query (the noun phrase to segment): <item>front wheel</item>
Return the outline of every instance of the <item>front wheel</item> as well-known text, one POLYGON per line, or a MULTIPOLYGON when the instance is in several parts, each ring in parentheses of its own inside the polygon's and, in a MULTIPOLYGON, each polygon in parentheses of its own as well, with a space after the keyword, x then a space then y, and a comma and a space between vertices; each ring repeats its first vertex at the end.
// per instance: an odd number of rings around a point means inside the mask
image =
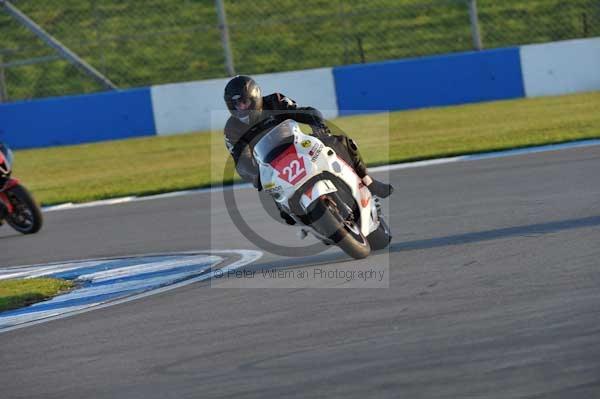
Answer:
POLYGON ((370 255, 371 249, 369 242, 361 232, 357 223, 352 220, 344 220, 340 214, 334 202, 327 199, 325 200, 320 200, 316 207, 312 211, 310 216, 312 221, 311 226, 320 233, 331 240, 347 254, 356 259, 362 259, 370 255))
POLYGON ((23 234, 32 234, 36 233, 41 229, 43 221, 41 210, 27 189, 21 185, 18 185, 5 192, 14 209, 13 212, 6 216, 6 222, 17 231, 23 234))
POLYGON ((371 250, 369 241, 364 236, 355 222, 345 222, 343 229, 338 229, 338 237, 341 237, 337 244, 342 250, 355 259, 361 259, 365 258, 370 254, 371 250))

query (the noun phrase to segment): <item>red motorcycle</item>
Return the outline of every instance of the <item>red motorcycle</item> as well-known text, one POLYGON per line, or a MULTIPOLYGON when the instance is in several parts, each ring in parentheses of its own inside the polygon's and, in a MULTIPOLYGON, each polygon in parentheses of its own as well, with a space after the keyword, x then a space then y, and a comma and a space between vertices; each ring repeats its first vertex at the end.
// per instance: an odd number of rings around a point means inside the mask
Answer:
POLYGON ((12 150, 0 143, 0 226, 5 221, 12 227, 19 232, 25 234, 33 234, 39 231, 43 224, 42 214, 40 208, 26 188, 20 184, 19 180, 11 177, 13 158, 12 150))

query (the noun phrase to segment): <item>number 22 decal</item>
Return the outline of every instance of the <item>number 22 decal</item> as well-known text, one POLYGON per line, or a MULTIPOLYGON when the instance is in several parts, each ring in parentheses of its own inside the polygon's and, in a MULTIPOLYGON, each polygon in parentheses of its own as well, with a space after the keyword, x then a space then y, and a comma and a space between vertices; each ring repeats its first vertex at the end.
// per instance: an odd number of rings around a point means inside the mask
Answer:
POLYGON ((292 145, 271 162, 271 166, 279 172, 280 178, 293 185, 294 185, 307 175, 303 158, 298 156, 294 146, 292 145))
POLYGON ((299 176, 305 172, 305 168, 301 166, 299 161, 297 159, 292 161, 291 161, 289 165, 283 168, 282 173, 282 174, 286 175, 286 180, 290 182, 292 182, 296 180, 299 176))

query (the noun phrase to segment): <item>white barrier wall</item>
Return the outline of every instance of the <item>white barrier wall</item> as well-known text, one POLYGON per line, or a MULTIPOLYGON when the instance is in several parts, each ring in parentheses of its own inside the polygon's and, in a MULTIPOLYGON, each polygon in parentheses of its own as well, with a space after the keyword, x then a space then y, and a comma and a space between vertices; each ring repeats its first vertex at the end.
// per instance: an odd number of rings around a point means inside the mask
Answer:
POLYGON ((531 97, 558 95, 589 91, 600 90, 600 38, 584 39, 522 46, 520 50, 523 78, 526 96, 531 97))
POLYGON ((156 131, 158 135, 181 133, 211 129, 211 111, 223 110, 223 88, 228 79, 215 79, 204 81, 190 82, 153 86, 151 90, 151 97, 153 106, 156 131))
MULTIPOLYGON (((223 90, 229 78, 154 86, 150 89, 154 113, 154 117, 157 134, 162 135, 224 128, 228 115, 223 98, 223 90)), ((309 70, 258 75, 252 76, 261 87, 264 95, 279 91, 294 100, 301 106, 312 106, 322 111, 326 118, 334 118, 338 115, 335 87, 331 68, 323 68, 309 70)))

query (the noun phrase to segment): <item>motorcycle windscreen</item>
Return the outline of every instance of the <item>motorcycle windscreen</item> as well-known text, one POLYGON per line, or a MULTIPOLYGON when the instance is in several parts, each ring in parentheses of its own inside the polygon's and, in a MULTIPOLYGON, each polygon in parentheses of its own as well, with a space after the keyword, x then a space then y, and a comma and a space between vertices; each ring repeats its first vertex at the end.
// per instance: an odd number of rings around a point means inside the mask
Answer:
POLYGON ((291 145, 293 145, 295 137, 293 131, 293 126, 298 124, 292 120, 286 120, 274 128, 262 137, 254 147, 254 155, 258 162, 265 164, 269 164, 291 145))

